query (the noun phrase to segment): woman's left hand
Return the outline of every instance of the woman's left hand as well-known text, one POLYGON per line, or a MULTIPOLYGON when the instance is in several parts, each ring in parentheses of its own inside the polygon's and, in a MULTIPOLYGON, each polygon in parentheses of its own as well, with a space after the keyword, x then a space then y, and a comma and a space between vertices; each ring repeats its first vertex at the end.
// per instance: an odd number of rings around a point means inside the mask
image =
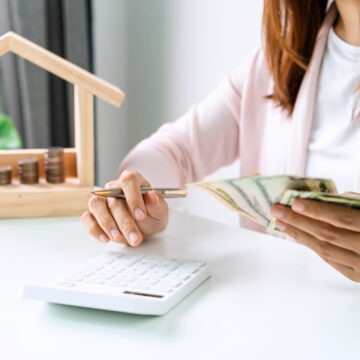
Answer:
POLYGON ((271 212, 276 219, 276 225, 278 228, 296 241, 308 247, 314 251, 325 261, 348 278, 356 282, 360 282, 360 210, 344 206, 331 204, 319 201, 300 199, 295 199, 291 207, 284 205, 276 204, 272 207, 271 212))

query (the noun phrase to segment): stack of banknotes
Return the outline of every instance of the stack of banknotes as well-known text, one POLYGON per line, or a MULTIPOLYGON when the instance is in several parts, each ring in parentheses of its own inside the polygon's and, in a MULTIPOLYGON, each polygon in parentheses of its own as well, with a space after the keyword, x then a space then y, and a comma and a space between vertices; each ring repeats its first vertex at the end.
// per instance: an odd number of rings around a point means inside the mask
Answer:
POLYGON ((342 205, 360 208, 360 196, 345 194, 344 195, 338 194, 334 182, 330 179, 305 178, 294 176, 281 175, 277 176, 253 176, 202 182, 187 184, 189 186, 200 189, 211 195, 232 210, 247 217, 253 221, 264 226, 269 232, 278 231, 275 226, 270 210, 273 204, 280 203, 290 206, 293 200, 299 197, 342 205))

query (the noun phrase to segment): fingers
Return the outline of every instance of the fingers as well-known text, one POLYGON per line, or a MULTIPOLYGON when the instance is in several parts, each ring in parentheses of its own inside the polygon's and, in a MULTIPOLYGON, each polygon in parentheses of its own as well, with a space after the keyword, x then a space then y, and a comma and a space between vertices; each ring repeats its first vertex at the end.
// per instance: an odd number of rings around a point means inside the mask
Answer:
MULTIPOLYGON (((360 267, 360 255, 356 252, 337 246, 329 242, 321 240, 317 238, 311 234, 307 233, 302 227, 293 226, 287 223, 285 229, 285 233, 290 236, 298 242, 308 247, 317 253, 321 257, 329 262, 331 261, 351 267, 360 267)), ((278 220, 277 220, 276 224, 281 226, 278 220)))
POLYGON ((350 207, 332 204, 327 203, 322 201, 318 201, 301 199, 295 199, 291 207, 295 212, 303 214, 308 217, 320 220, 327 223, 331 224, 337 227, 343 228, 354 231, 360 231, 360 210, 350 207))
POLYGON ((144 196, 144 200, 146 204, 148 215, 144 220, 138 223, 141 230, 145 237, 160 231, 164 230, 168 222, 168 205, 163 196, 155 191, 148 191, 144 196))
POLYGON ((103 242, 109 241, 110 240, 121 243, 127 243, 133 246, 138 246, 143 240, 142 234, 134 218, 129 209, 125 200, 112 198, 102 198, 94 195, 89 202, 89 214, 83 214, 83 223, 91 235, 103 242))
POLYGON ((159 220, 163 218, 165 212, 167 212, 168 206, 163 196, 155 191, 148 191, 144 196, 144 200, 146 203, 147 210, 149 214, 153 219, 157 219, 159 220))
POLYGON ((89 206, 89 211, 84 212, 81 218, 82 223, 89 233, 95 238, 102 242, 107 242, 111 240, 121 243, 127 243, 119 227, 108 208, 107 203, 107 199, 95 196, 90 199, 88 206, 89 206))
MULTIPOLYGON (((360 258, 359 254, 339 247, 328 242, 319 240, 307 233, 299 229, 288 224, 286 224, 285 233, 300 243, 306 246, 312 250, 326 262, 352 281, 360 282, 360 258)), ((276 224, 280 226, 281 221, 277 220, 276 224)))
POLYGON ((348 266, 324 259, 326 262, 342 274, 351 280, 356 282, 360 282, 360 272, 358 268, 353 268, 348 266))
POLYGON ((140 192, 141 187, 150 187, 150 185, 139 173, 132 171, 125 171, 118 180, 112 181, 106 184, 106 188, 116 187, 120 187, 124 193, 126 199, 107 198, 96 196, 92 197, 88 203, 89 211, 85 212, 82 217, 82 223, 91 235, 102 242, 112 241, 138 246, 145 238, 158 232, 164 229, 168 220, 168 209, 167 204, 161 194, 154 191, 150 191, 144 195, 140 192))
POLYGON ((116 199, 112 198, 108 198, 108 207, 112 216, 116 223, 119 229, 120 229, 128 243, 132 246, 137 246, 141 243, 143 239, 142 234, 136 222, 136 221, 131 213, 125 200, 116 199))
MULTIPOLYGON (((331 243, 335 245, 355 252, 360 253, 360 226, 356 232, 331 224, 320 219, 316 219, 312 217, 308 217, 304 210, 301 214, 295 212, 289 207, 284 205, 276 204, 272 210, 272 215, 281 220, 282 220, 282 227, 287 226, 284 224, 292 225, 296 228, 301 229, 302 231, 310 234, 317 239, 331 243)), ((307 205, 307 210, 311 207, 308 203, 307 205)), ((313 210, 311 214, 312 216, 315 212, 313 210)), ((316 203, 316 201, 311 201, 311 203, 316 203)), ((360 216, 360 211, 358 211, 358 216, 360 216)), ((335 207, 341 207, 336 205, 335 207)), ((325 210, 329 212, 329 209, 325 210)))
MULTIPOLYGON (((124 171, 121 175, 118 182, 116 182, 118 186, 120 186, 123 191, 126 198, 126 202, 127 206, 131 213, 134 218, 140 221, 146 218, 147 212, 143 196, 140 190, 141 187, 150 186, 150 185, 139 173, 131 171, 124 171)), ((111 187, 111 184, 107 184, 107 187, 111 187)))
POLYGON ((298 242, 306 246, 315 252, 328 263, 351 280, 360 282, 360 237, 359 232, 356 232, 334 226, 323 221, 294 212, 291 208, 277 203, 272 209, 273 216, 277 217, 276 226, 298 242))

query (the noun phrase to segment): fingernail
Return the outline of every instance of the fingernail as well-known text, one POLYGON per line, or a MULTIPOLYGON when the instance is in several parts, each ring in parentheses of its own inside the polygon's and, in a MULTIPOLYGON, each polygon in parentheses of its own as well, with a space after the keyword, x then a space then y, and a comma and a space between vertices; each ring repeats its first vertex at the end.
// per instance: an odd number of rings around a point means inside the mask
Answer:
POLYGON ((136 245, 140 239, 139 235, 137 233, 133 232, 132 231, 129 235, 128 240, 131 245, 136 245))
POLYGON ((106 243, 110 240, 103 234, 102 233, 99 237, 99 240, 104 243, 106 243))
POLYGON ((112 229, 110 233, 112 238, 114 239, 112 240, 115 240, 121 235, 119 231, 116 229, 112 229))
POLYGON ((305 205, 303 201, 299 200, 295 200, 292 205, 292 209, 297 212, 303 212, 305 209, 305 205))
POLYGON ((283 222, 279 220, 276 221, 276 226, 280 231, 284 232, 286 229, 286 224, 283 222))
POLYGON ((271 213, 274 217, 279 218, 283 218, 284 216, 284 211, 277 207, 273 207, 271 210, 271 213))
POLYGON ((138 208, 136 208, 134 212, 135 218, 138 220, 143 220, 145 217, 145 213, 142 209, 138 208))

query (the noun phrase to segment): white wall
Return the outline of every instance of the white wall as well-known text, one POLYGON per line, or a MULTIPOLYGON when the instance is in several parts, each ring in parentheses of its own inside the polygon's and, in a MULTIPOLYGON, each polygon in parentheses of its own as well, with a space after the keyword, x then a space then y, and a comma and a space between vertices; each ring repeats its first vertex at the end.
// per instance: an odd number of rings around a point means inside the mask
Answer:
MULTIPOLYGON (((243 1, 231 0, 93 0, 94 9, 95 61, 95 72, 123 89, 128 94, 122 109, 114 109, 109 105, 99 102, 96 109, 97 125, 97 177, 99 186, 113 177, 118 164, 129 148, 156 129, 162 122, 174 120, 213 89, 226 74, 241 63, 245 56, 260 44, 260 24, 262 8, 262 0, 243 1)), ((190 203, 192 212, 232 224, 237 222, 237 217, 222 206, 202 194, 191 194, 190 203)), ((237 176, 236 165, 214 173, 211 177, 237 176)))
POLYGON ((169 30, 171 34, 168 45, 169 59, 169 71, 168 76, 169 96, 168 111, 170 117, 181 115, 190 105, 199 100, 215 87, 227 73, 239 65, 247 54, 260 45, 260 25, 262 9, 262 0, 243 1, 235 0, 177 0, 171 2, 172 6, 169 12, 169 30))
MULTIPOLYGON (((125 5, 126 1, 120 0, 92 0, 93 10, 94 61, 95 73, 99 76, 122 89, 126 87, 127 79, 127 65, 126 46, 127 42, 126 29, 126 18, 125 5)), ((97 184, 102 185, 107 181, 113 178, 119 162, 121 158, 129 149, 129 145, 124 134, 128 134, 128 106, 126 100, 121 108, 117 108, 97 98, 95 100, 95 139, 96 143, 95 156, 96 178, 97 184)))

